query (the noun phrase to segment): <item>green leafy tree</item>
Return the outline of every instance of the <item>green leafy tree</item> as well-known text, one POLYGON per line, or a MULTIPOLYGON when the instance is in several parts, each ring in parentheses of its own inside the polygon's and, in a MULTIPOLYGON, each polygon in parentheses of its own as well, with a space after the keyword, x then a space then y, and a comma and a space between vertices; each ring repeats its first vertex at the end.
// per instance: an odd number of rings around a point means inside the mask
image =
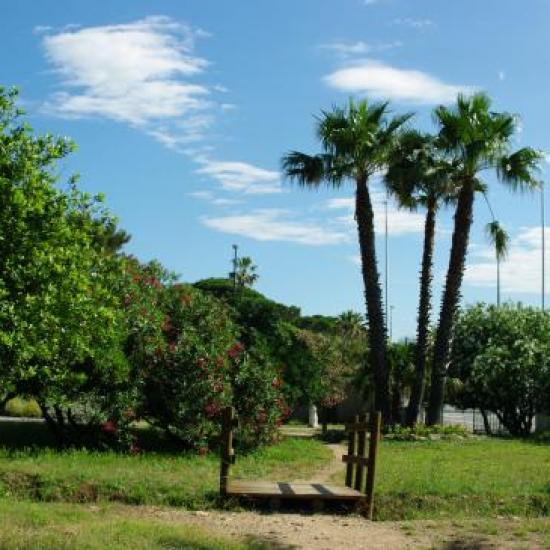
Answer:
POLYGON ((465 310, 458 315, 452 349, 450 373, 453 380, 450 393, 451 401, 461 407, 470 407, 493 412, 512 435, 525 437, 530 434, 535 414, 550 408, 550 314, 537 309, 519 305, 505 304, 500 307, 492 305, 478 304, 465 310))
POLYGON ((22 111, 16 108, 17 92, 0 88, 0 259, 0 402, 15 394, 34 396, 39 403, 46 420, 62 446, 79 433, 86 437, 97 430, 99 422, 108 417, 117 397, 116 388, 127 376, 128 366, 121 351, 124 328, 118 293, 122 273, 120 259, 107 251, 97 239, 97 220, 113 220, 98 199, 78 191, 72 178, 67 192, 57 186, 56 162, 69 154, 74 148, 73 142, 49 135, 36 136, 22 118, 22 111))
POLYGON ((426 211, 420 279, 419 301, 417 323, 417 338, 415 352, 415 367, 416 371, 406 415, 406 423, 411 426, 416 423, 424 398, 426 379, 428 343, 432 294, 433 260, 437 212, 441 205, 451 202, 456 196, 451 178, 453 167, 446 159, 444 153, 437 149, 434 136, 413 130, 407 130, 400 135, 398 146, 393 151, 385 177, 386 186, 397 199, 401 207, 413 210, 424 207, 426 211))
POLYGON ((512 141, 518 118, 510 114, 492 111, 490 98, 481 92, 468 97, 459 96, 456 105, 449 107, 440 106, 434 110, 434 118, 439 128, 436 145, 446 153, 455 170, 453 180, 457 187, 457 199, 451 248, 434 347, 431 380, 431 389, 427 413, 427 424, 440 423, 445 394, 445 386, 450 346, 453 333, 453 322, 459 302, 471 226, 473 219, 473 206, 476 193, 486 191, 486 185, 480 177, 484 171, 493 170, 501 181, 513 190, 535 188, 538 184, 533 175, 541 158, 541 154, 533 149, 526 147, 511 152, 512 141))
POLYGON ((346 108, 335 108, 329 112, 323 112, 317 123, 317 133, 323 149, 322 154, 310 155, 294 151, 283 156, 283 170, 287 178, 305 187, 316 188, 323 184, 337 189, 348 181, 353 183, 355 190, 355 216, 358 232, 369 329, 370 357, 375 389, 375 408, 382 411, 385 422, 391 422, 391 414, 387 357, 387 341, 375 247, 374 217, 369 188, 370 179, 374 174, 387 166, 390 154, 395 144, 397 132, 411 116, 389 117, 388 103, 369 103, 365 100, 358 102, 350 101, 346 108))

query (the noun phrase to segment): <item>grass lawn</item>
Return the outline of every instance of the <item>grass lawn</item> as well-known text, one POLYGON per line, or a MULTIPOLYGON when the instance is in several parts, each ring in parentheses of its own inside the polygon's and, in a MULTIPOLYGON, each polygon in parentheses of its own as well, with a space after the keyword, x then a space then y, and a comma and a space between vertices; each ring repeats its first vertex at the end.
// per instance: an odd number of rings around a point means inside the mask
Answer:
POLYGON ((25 548, 56 549, 126 549, 130 548, 151 549, 243 550, 249 548, 263 548, 260 542, 241 542, 214 535, 195 525, 182 523, 176 524, 169 521, 131 515, 123 508, 110 505, 91 508, 72 504, 51 503, 47 505, 36 503, 0 500, 0 548, 8 550, 25 548))
MULTIPOLYGON (((380 447, 377 474, 377 518, 382 520, 393 519, 448 518, 514 516, 536 517, 550 515, 550 446, 515 440, 477 438, 472 440, 412 442, 383 441, 380 447)), ((344 473, 335 475, 335 480, 341 481, 344 473)))
MULTIPOLYGON (((0 447, 0 498, 12 497, 32 500, 78 502, 114 501, 130 504, 147 504, 180 506, 191 509, 205 509, 218 505, 219 459, 215 454, 203 457, 188 453, 157 453, 149 452, 136 456, 107 452, 67 451, 62 453, 46 448, 19 448, 30 432, 42 442, 46 436, 41 425, 17 423, 0 423, 0 443, 11 435, 11 446, 0 447)), ((307 478, 331 460, 333 454, 322 443, 309 439, 285 439, 280 444, 238 457, 232 472, 237 477, 291 480, 307 478)))

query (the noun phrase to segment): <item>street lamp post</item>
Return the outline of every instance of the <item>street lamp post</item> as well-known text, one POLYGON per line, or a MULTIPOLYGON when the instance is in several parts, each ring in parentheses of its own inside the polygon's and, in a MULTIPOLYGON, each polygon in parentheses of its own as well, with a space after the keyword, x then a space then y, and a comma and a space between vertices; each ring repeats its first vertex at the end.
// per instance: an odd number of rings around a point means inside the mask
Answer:
POLYGON ((543 312, 545 309, 545 215, 544 192, 544 182, 541 182, 541 238, 542 242, 541 255, 541 261, 542 263, 541 268, 541 307, 543 312))
POLYGON ((234 288, 236 291, 237 283, 237 274, 238 254, 238 245, 234 244, 233 243, 232 247, 234 251, 233 266, 233 278, 234 288))

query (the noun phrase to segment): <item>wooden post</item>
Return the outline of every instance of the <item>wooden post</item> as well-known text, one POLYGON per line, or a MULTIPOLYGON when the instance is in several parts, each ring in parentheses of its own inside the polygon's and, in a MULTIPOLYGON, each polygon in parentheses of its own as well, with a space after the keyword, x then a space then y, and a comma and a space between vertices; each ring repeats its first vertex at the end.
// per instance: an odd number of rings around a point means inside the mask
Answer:
POLYGON ((367 478, 366 485, 366 492, 368 512, 368 519, 372 520, 374 511, 374 492, 376 468, 376 461, 381 428, 381 413, 377 411, 371 414, 371 425, 369 449, 367 478))
MULTIPOLYGON (((366 427, 358 430, 358 437, 357 456, 365 458, 366 429, 366 427)), ((354 489, 361 492, 364 474, 364 467, 359 461, 356 466, 355 479, 354 489)), ((367 415, 363 413, 359 419, 359 423, 367 423, 367 415)))
MULTIPOLYGON (((348 450, 347 454, 351 457, 355 454, 355 430, 350 430, 348 437, 348 450)), ((353 470, 354 466, 352 462, 348 462, 346 468, 346 478, 345 483, 347 487, 352 487, 353 477, 353 470)), ((356 414, 355 419, 355 423, 358 423, 359 418, 356 414)))
POLYGON ((233 437, 234 413, 233 407, 226 407, 223 411, 222 421, 221 444, 221 455, 220 478, 220 495, 224 498, 227 494, 227 490, 230 467, 232 463, 233 451, 232 445, 233 437))

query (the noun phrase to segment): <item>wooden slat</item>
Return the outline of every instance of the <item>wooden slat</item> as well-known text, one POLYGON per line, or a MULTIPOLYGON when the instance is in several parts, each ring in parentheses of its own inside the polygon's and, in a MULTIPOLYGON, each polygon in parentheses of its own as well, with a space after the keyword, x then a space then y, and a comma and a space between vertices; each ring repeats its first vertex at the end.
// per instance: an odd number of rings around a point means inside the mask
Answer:
POLYGON ((368 467, 369 463, 369 459, 367 457, 357 456, 343 455, 342 458, 342 462, 346 463, 347 464, 360 465, 364 467, 368 467))
POLYGON ((371 426, 370 422, 362 422, 358 421, 353 423, 345 425, 345 432, 348 433, 352 432, 369 431, 371 426))
POLYGON ((372 521, 374 510, 374 493, 378 443, 380 438, 381 428, 381 412, 375 412, 371 419, 371 436, 369 444, 369 453, 368 457, 369 461, 366 484, 367 510, 368 518, 372 521))
MULTIPOLYGON (((351 488, 353 481, 353 465, 350 463, 348 463, 346 469, 345 485, 351 488)), ((355 454, 355 442, 356 436, 354 432, 350 432, 348 439, 348 456, 351 456, 355 454)), ((357 415, 355 418, 356 422, 358 422, 359 417, 357 415)))
POLYGON ((223 411, 221 441, 221 453, 220 476, 220 494, 223 498, 227 493, 227 486, 229 481, 230 465, 234 462, 233 439, 233 435, 232 433, 235 414, 233 407, 226 407, 223 411))
MULTIPOLYGON (((360 460, 356 466, 354 489, 360 491, 361 491, 363 485, 364 473, 364 469, 363 464, 360 460)), ((366 434, 366 430, 360 430, 358 433, 357 453, 358 457, 364 458, 365 456, 366 434)), ((360 423, 366 423, 367 415, 363 414, 360 419, 360 423)))
POLYGON ((365 498, 365 495, 358 491, 347 487, 341 487, 319 483, 314 483, 310 484, 304 483, 279 482, 231 480, 228 485, 227 490, 227 495, 234 496, 257 498, 309 499, 338 500, 360 500, 365 498))

